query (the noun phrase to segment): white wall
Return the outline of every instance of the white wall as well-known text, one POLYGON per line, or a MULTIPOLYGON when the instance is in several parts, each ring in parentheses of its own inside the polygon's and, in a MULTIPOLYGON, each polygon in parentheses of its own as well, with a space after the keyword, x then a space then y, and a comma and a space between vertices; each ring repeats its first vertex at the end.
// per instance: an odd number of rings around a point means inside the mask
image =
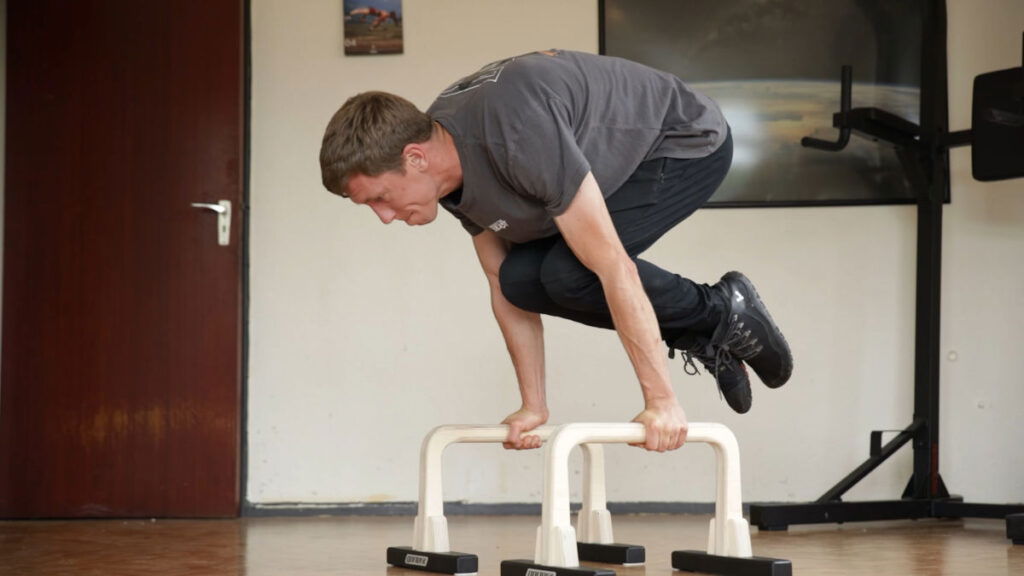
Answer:
MULTIPOLYGON (((370 212, 329 194, 320 186, 317 156, 325 123, 347 97, 370 88, 397 92, 424 108, 452 80, 502 56, 550 47, 597 51, 597 22, 595 1, 405 0, 405 55, 349 58, 342 54, 341 0, 253 0, 252 199, 248 499, 256 504, 415 501, 419 442, 429 429, 442 423, 495 423, 519 406, 514 374, 488 307, 486 286, 468 238, 446 214, 429 227, 382 226, 370 212)), ((663 239, 646 256, 697 280, 710 282, 729 269, 741 269, 755 280, 794 348, 797 369, 790 384, 775 392, 756 384, 753 412, 740 417, 728 410, 708 376, 686 377, 678 364, 672 367, 676 388, 691 421, 721 421, 734 428, 743 449, 744 495, 749 501, 795 501, 815 498, 867 456, 869 430, 903 428, 911 418, 914 333, 915 208, 889 207, 701 211, 663 239)), ((1024 461, 1020 454, 1024 362, 1016 329, 1024 322, 1024 305, 1018 295, 1024 234, 1022 180, 983 185, 970 179, 968 150, 954 152, 953 201, 946 213, 942 353, 956 352, 957 360, 943 363, 943 473, 949 487, 973 499, 1021 501, 1024 461)), ((549 319, 547 325, 549 399, 553 422, 630 420, 642 407, 641 395, 616 335, 549 319)), ((951 127, 968 128, 971 78, 981 71, 1019 65, 1024 5, 1016 0, 950 0, 951 127)), ((609 449, 609 500, 709 502, 713 497, 710 449, 697 447, 662 456, 618 446, 609 449)), ((540 453, 506 453, 494 446, 459 446, 447 454, 446 498, 482 502, 539 502, 540 453)), ((851 493, 853 498, 885 498, 900 494, 911 469, 909 450, 891 460, 851 493)))
MULTIPOLYGON (((941 403, 941 468, 947 487, 977 500, 1024 502, 1024 354, 1020 353, 1024 340, 1024 301, 1019 290, 1024 277, 1024 179, 981 184, 971 178, 971 150, 963 148, 952 151, 951 166, 953 202, 945 213, 942 322, 943 384, 941 403)), ((971 128, 971 96, 973 77, 982 72, 1021 66, 1024 3, 1017 0, 949 1, 950 130, 971 128)))

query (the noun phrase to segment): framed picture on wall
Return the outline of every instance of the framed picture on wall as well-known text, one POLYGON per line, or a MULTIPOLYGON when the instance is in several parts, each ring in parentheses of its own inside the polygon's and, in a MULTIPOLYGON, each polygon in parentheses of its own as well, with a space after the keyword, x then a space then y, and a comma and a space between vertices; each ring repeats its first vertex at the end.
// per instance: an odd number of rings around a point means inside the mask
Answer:
POLYGON ((344 26, 344 54, 351 55, 403 54, 402 0, 343 0, 344 26))
POLYGON ((842 152, 825 152, 800 146, 804 136, 836 141, 833 114, 839 110, 841 66, 853 65, 853 107, 878 107, 916 124, 920 118, 922 51, 925 12, 923 0, 830 0, 824 3, 801 0, 599 0, 600 53, 630 59, 674 74, 719 103, 731 127, 735 148, 733 168, 710 204, 724 206, 888 204, 915 202, 915 195, 893 147, 854 136, 842 152))

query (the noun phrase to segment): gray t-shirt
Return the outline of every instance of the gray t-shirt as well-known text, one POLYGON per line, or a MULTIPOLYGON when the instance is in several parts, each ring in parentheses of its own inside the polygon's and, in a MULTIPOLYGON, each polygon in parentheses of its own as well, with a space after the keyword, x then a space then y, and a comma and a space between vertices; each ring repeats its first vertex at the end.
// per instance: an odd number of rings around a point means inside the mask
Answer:
POLYGON ((712 154, 727 137, 727 124, 716 104, 672 75, 623 59, 569 51, 549 51, 528 54, 492 63, 443 91, 426 112, 453 136, 463 172, 463 188, 441 199, 441 205, 457 217, 474 236, 488 227, 508 241, 519 243, 558 234, 553 217, 565 212, 587 173, 592 172, 606 198, 615 193, 643 161, 662 157, 699 158, 712 154))

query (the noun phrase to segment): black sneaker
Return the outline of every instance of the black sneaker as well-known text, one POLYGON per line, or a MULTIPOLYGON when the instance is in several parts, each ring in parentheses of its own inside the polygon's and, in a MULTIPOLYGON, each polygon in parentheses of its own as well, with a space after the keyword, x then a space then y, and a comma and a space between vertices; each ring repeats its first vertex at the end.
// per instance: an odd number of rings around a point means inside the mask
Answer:
POLYGON ((738 413, 743 414, 750 410, 752 402, 752 394, 749 378, 742 361, 734 358, 727 351, 713 348, 707 338, 700 338, 688 348, 670 345, 669 354, 670 358, 674 357, 674 350, 679 349, 684 362, 684 371, 690 375, 697 375, 699 371, 693 361, 695 357, 716 380, 721 395, 732 409, 738 413))
POLYGON ((772 319, 749 279, 741 273, 733 271, 726 274, 714 287, 722 292, 729 302, 728 313, 711 338, 711 347, 725 350, 738 361, 746 361, 764 384, 775 389, 786 383, 792 374, 793 362, 791 351, 782 333, 772 319))

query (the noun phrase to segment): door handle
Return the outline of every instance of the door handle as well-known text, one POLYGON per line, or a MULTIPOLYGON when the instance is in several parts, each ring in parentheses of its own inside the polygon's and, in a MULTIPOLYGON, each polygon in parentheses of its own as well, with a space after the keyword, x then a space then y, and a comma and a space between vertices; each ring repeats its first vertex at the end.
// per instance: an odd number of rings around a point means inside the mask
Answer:
POLYGON ((190 206, 206 210, 210 210, 218 214, 218 244, 222 246, 227 246, 230 242, 231 208, 231 202, 228 200, 220 200, 217 204, 207 203, 192 203, 190 206))

